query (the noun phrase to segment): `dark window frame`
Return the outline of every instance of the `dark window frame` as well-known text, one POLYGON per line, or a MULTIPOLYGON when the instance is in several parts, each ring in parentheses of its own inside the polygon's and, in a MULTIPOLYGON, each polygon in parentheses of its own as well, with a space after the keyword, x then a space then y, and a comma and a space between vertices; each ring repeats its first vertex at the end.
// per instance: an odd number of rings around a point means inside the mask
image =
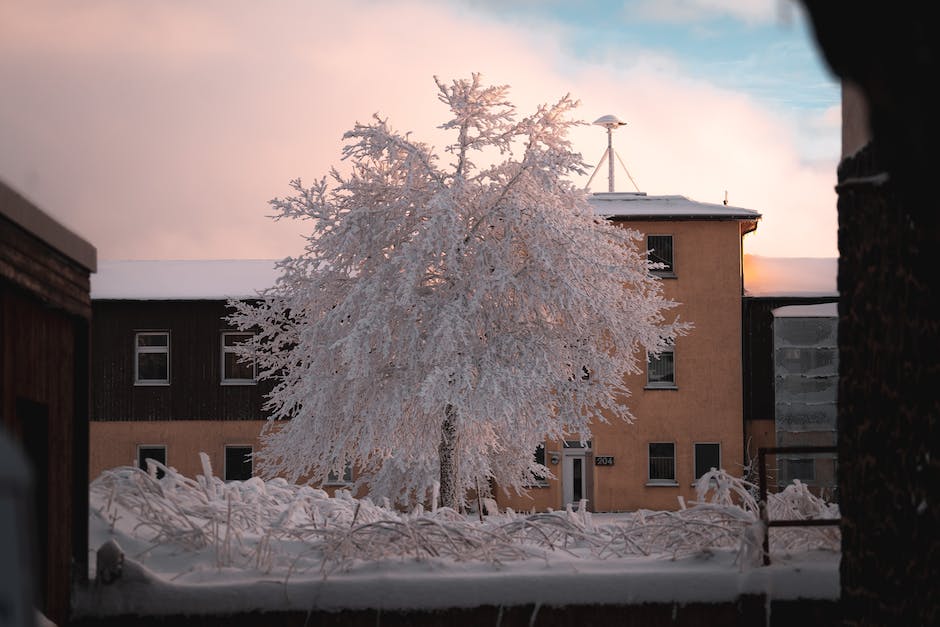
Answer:
MULTIPOLYGON (((547 459, 548 454, 544 443, 537 446, 533 454, 533 458, 536 463, 546 467, 548 466, 547 459)), ((533 475, 531 484, 527 487, 540 488, 548 487, 549 485, 548 477, 539 477, 533 475)), ((556 456, 553 452, 550 456, 556 456)))
POLYGON ((325 486, 347 486, 354 483, 354 474, 352 464, 347 464, 344 470, 343 477, 340 478, 335 472, 329 472, 326 480, 324 483, 325 486))
POLYGON ((816 480, 816 457, 784 457, 784 462, 786 465, 786 480, 788 485, 797 479, 803 483, 809 485, 813 484, 816 480), (804 469, 808 468, 812 471, 809 473, 802 472, 794 473, 792 469, 799 464, 804 464, 804 469))
POLYGON ((675 263, 675 237, 671 234, 646 234, 647 255, 650 261, 667 264, 665 268, 651 269, 650 273, 663 278, 676 278, 675 263))
MULTIPOLYGON (((147 472, 146 459, 152 459, 168 467, 167 461, 168 457, 168 447, 164 444, 138 444, 136 447, 136 457, 137 467, 147 472), (148 451, 155 451, 162 450, 162 460, 155 455, 149 454, 145 457, 142 456, 148 451)), ((162 478, 164 471, 158 468, 157 473, 157 479, 162 478)))
POLYGON ((225 444, 223 451, 223 476, 225 481, 244 481, 253 477, 254 473, 253 455, 254 451, 252 445, 242 444, 225 444), (247 449, 247 454, 242 452, 242 458, 237 469, 232 467, 229 460, 230 453, 234 455, 236 450, 243 450, 247 449), (244 469, 247 464, 248 470, 248 476, 244 476, 244 469))
POLYGON ((645 389, 668 389, 673 390, 678 388, 676 378, 676 364, 675 347, 671 346, 662 350, 657 358, 647 352, 646 369, 646 380, 645 389), (652 362, 662 363, 668 357, 671 364, 669 376, 672 380, 662 379, 652 380, 653 371, 652 362))
POLYGON ((713 467, 717 469, 721 469, 721 443, 716 441, 710 442, 707 441, 703 442, 693 442, 693 477, 696 482, 699 479, 713 467), (718 462, 716 466, 709 465, 709 467, 700 473, 699 470, 699 446, 712 446, 717 447, 717 458, 718 462))
POLYGON ((656 441, 654 442, 648 442, 647 451, 648 462, 647 466, 648 472, 647 481, 647 485, 654 486, 677 486, 677 470, 676 447, 675 442, 656 441), (671 460, 671 478, 666 476, 653 476, 669 474, 658 471, 654 472, 654 462, 661 467, 664 460, 671 460), (653 446, 667 446, 671 447, 671 455, 654 454, 653 446))

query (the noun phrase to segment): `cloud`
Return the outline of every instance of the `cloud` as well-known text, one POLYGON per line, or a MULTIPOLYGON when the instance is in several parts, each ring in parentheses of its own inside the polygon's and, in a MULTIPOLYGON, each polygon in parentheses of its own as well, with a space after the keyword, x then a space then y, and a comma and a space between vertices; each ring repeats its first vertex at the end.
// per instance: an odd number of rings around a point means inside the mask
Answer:
POLYGON ((795 3, 791 0, 628 0, 624 5, 626 14, 631 17, 654 21, 687 23, 704 21, 725 17, 730 17, 748 24, 768 24, 780 19, 788 19, 789 13, 795 3))
MULTIPOLYGON (((718 203, 728 188, 732 203, 761 210, 766 216, 757 234, 747 236, 751 253, 823 256, 835 254, 834 163, 805 159, 797 142, 803 120, 766 110, 759 103, 684 75, 677 64, 658 54, 587 61, 568 56, 560 46, 566 27, 545 22, 526 27, 500 23, 465 8, 420 2, 371 2, 321 3, 297 0, 271 5, 242 1, 131 3, 108 0, 62 3, 23 0, 0 6, 0 137, 0 177, 96 245, 102 258, 271 258, 300 253, 305 225, 268 220, 267 200, 286 193, 291 177, 319 178, 339 161, 342 132, 376 112, 389 117, 393 126, 440 148, 448 139, 437 127, 448 114, 437 100, 432 76, 462 77, 479 70, 488 82, 512 84, 512 97, 522 113, 568 92, 581 99, 585 121, 613 112, 630 123, 617 134, 617 149, 643 189, 651 193, 679 193, 718 203)), ((588 160, 598 160, 606 144, 602 129, 585 126, 573 138, 588 160)))

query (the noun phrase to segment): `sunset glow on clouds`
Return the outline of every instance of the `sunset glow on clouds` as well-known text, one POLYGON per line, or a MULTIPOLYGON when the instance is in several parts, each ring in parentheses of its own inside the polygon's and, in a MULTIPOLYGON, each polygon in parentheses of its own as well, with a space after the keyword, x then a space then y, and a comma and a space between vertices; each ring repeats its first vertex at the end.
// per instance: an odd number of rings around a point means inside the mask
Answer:
MULTIPOLYGON (((522 113, 569 92, 582 101, 580 113, 587 122, 611 112, 629 123, 615 134, 615 147, 642 190, 651 194, 681 194, 706 202, 720 202, 728 189, 731 204, 759 210, 764 216, 757 232, 746 237, 746 252, 763 255, 836 256, 835 167, 838 159, 839 115, 836 86, 821 86, 821 106, 788 108, 788 103, 760 97, 760 77, 741 74, 747 57, 722 80, 689 70, 689 62, 662 49, 615 39, 582 50, 575 44, 586 32, 549 12, 527 20, 524 13, 501 13, 497 2, 213 2, 88 0, 78 3, 17 0, 0 4, 0 178, 98 247, 100 258, 276 258, 300 252, 302 225, 269 220, 267 200, 287 193, 290 178, 314 179, 339 162, 342 132, 376 112, 389 117, 393 127, 440 148, 448 139, 435 128, 448 114, 436 98, 433 75, 446 80, 479 71, 487 82, 512 84, 511 96, 522 113), (758 87, 737 89, 737 81, 758 87)), ((575 145, 594 164, 607 146, 603 129, 586 125, 574 134, 575 145)), ((714 8, 734 17, 736 2, 673 2, 671 19, 661 11, 656 20, 673 19, 714 8)), ((743 22, 767 20, 766 10, 736 16, 743 22)), ((616 13, 620 20, 644 8, 629 3, 616 13)), ((595 191, 607 190, 603 173, 592 184, 595 191)), ((619 171, 618 190, 633 189, 619 171)))

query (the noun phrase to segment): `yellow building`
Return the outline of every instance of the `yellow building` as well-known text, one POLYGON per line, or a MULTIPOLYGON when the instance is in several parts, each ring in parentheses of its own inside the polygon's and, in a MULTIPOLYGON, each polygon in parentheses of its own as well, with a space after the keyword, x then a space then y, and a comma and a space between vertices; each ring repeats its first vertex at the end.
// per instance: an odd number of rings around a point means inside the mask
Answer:
POLYGON ((694 323, 694 330, 677 340, 673 351, 646 365, 645 373, 625 378, 632 395, 629 401, 635 423, 596 423, 591 440, 585 448, 576 440, 545 443, 544 460, 556 477, 531 490, 527 496, 498 494, 499 505, 520 510, 557 508, 586 499, 588 509, 595 511, 623 511, 639 509, 677 509, 680 498, 695 499, 695 479, 715 465, 737 474, 743 467, 742 296, 743 292, 742 237, 756 228, 760 214, 753 210, 696 202, 681 196, 651 196, 641 193, 602 193, 591 196, 591 203, 598 214, 643 234, 652 258, 667 265, 656 273, 662 277, 665 296, 681 303, 675 310, 682 319, 694 323))

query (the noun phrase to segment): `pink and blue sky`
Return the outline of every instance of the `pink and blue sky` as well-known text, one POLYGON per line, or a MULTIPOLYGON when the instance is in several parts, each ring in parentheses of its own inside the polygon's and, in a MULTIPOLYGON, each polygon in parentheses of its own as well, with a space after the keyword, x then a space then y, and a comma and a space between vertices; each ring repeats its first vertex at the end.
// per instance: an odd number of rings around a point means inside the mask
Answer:
MULTIPOLYGON (((579 113, 588 122, 611 112, 629 123, 615 134, 615 147, 642 191, 652 194, 681 194, 702 201, 720 203, 727 189, 731 204, 758 210, 765 215, 757 232, 745 237, 745 252, 767 256, 836 257, 835 169, 839 156, 840 119, 839 86, 823 66, 800 6, 790 0, 639 0, 567 2, 555 0, 263 1, 3 0, 0 9, 0 178, 94 244, 101 259, 277 258, 301 252, 304 225, 270 220, 267 200, 287 193, 290 178, 315 179, 339 162, 342 132, 378 112, 422 140, 441 147, 447 139, 435 128, 448 114, 436 98, 433 74, 448 79, 481 72, 487 82, 512 85, 512 97, 522 112, 569 92, 582 101, 579 113)), ((605 130, 589 125, 574 133, 575 146, 593 164, 606 148, 605 130)), ((602 173, 593 184, 593 191, 607 191, 602 173)), ((634 189, 621 174, 617 191, 634 189)))

